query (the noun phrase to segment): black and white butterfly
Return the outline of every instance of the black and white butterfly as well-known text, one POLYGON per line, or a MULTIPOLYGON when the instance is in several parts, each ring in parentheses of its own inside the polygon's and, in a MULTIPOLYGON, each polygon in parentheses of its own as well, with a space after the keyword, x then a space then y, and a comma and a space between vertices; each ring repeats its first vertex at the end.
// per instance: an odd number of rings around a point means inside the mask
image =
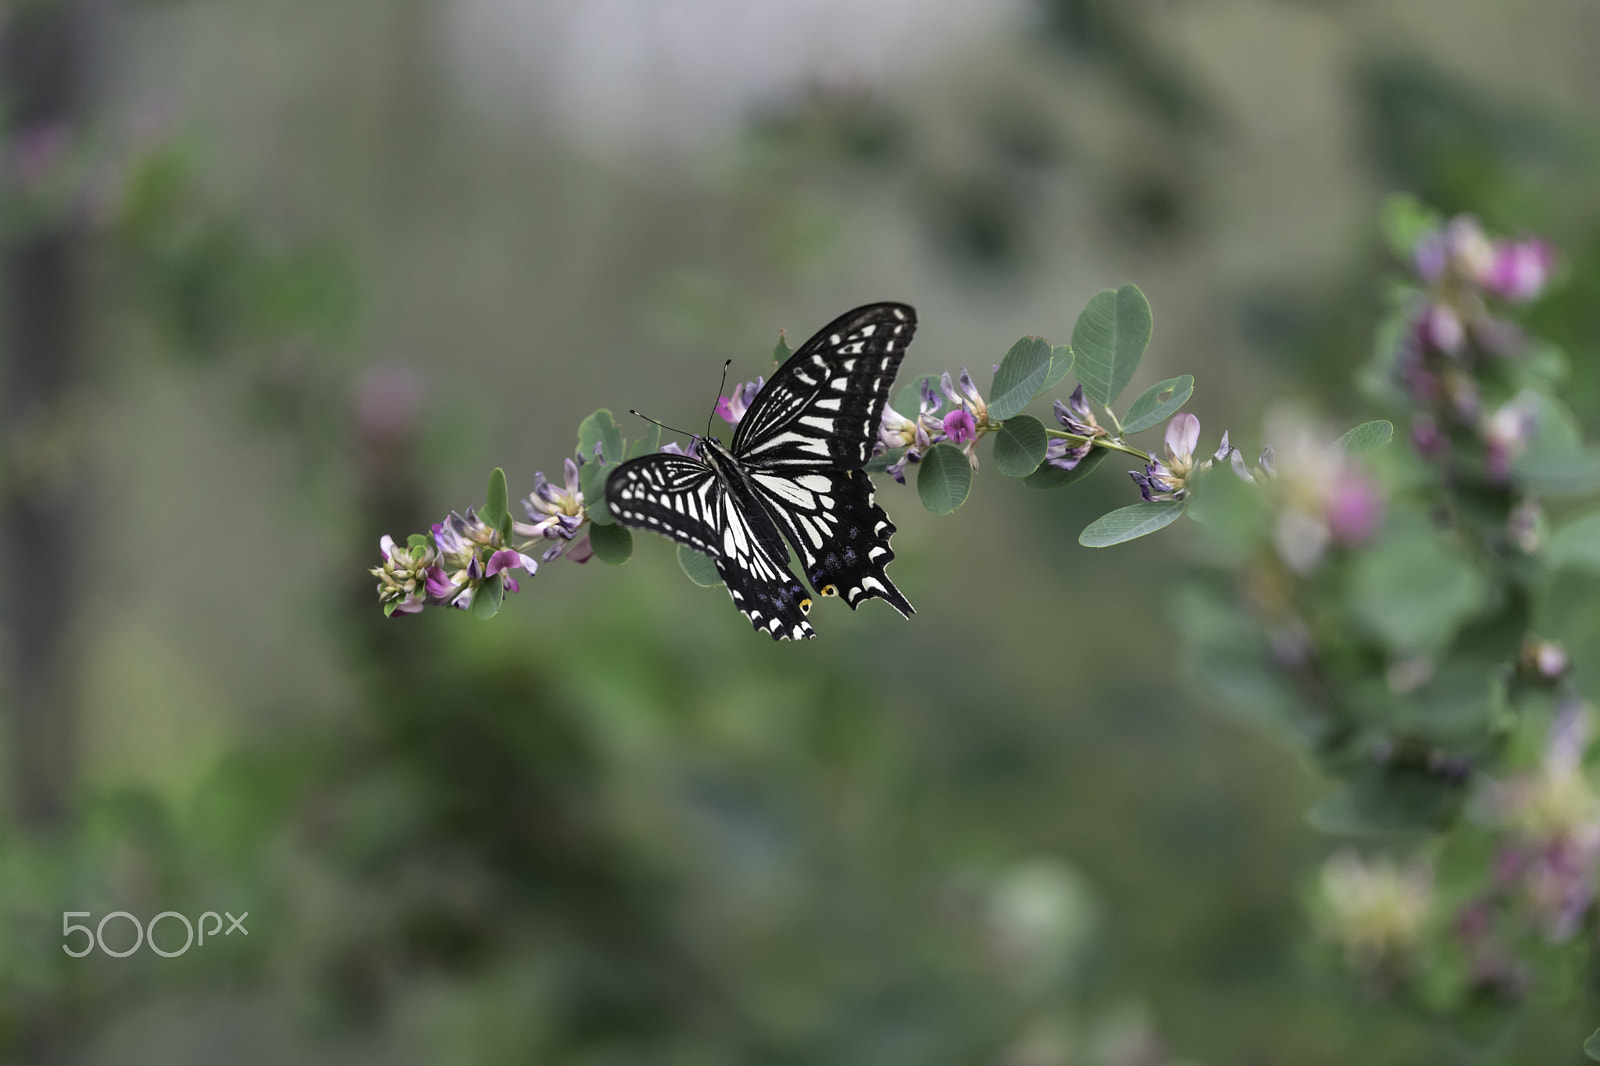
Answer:
POLYGON ((712 557, 736 605, 758 629, 779 640, 814 636, 806 618, 813 601, 788 567, 787 538, 811 586, 821 597, 840 595, 853 610, 865 599, 880 597, 906 617, 914 610, 884 572, 894 555, 888 540, 896 529, 874 499, 873 487, 863 468, 871 457, 895 375, 916 326, 915 310, 901 303, 876 303, 843 314, 807 341, 779 368, 739 420, 729 448, 713 436, 699 437, 698 456, 656 453, 622 463, 607 479, 606 502, 612 514, 624 525, 656 531, 712 557))

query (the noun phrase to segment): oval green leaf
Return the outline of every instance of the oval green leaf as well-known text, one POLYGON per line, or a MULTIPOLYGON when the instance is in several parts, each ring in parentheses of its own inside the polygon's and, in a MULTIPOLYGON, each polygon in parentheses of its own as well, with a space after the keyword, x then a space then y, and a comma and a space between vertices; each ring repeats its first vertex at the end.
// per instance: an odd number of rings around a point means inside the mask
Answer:
POLYGON ((1024 337, 1016 342, 1003 358, 995 375, 988 403, 989 415, 993 420, 1003 421, 1019 414, 1044 386, 1051 366, 1051 346, 1039 337, 1024 337))
POLYGON ((598 443, 601 449, 601 455, 607 463, 619 462, 623 457, 623 439, 621 431, 609 409, 599 409, 580 423, 577 453, 591 461, 595 458, 595 448, 598 443))
POLYGON ((1024 484, 1033 489, 1046 490, 1063 488, 1085 477, 1106 459, 1109 453, 1105 448, 1095 448, 1072 469, 1068 470, 1049 465, 1042 465, 1024 480, 1024 484))
POLYGON ((488 620, 497 614, 503 600, 504 592, 501 575, 497 574, 486 579, 475 592, 470 607, 471 616, 479 620, 488 620))
POLYGON ((593 525, 597 527, 615 524, 615 519, 610 512, 605 497, 606 484, 610 473, 615 467, 592 460, 583 464, 579 469, 579 483, 584 498, 585 512, 593 525))
POLYGON ((1571 567, 1600 572, 1600 508, 1580 515, 1564 523, 1551 535, 1546 550, 1546 560, 1551 568, 1571 567))
POLYGON ((1391 765, 1364 772, 1336 791, 1322 798, 1307 811, 1306 820, 1313 828, 1329 833, 1358 836, 1414 836, 1432 833, 1451 823, 1459 811, 1464 794, 1461 784, 1417 768, 1391 765))
POLYGON ((506 478, 503 469, 496 467, 492 473, 487 488, 485 505, 479 516, 489 526, 496 529, 500 527, 508 512, 508 491, 506 478))
POLYGON ((1174 522, 1183 513, 1184 505, 1182 501, 1153 501, 1138 503, 1106 514, 1086 527, 1079 537, 1080 545, 1093 548, 1112 546, 1148 535, 1174 522))
POLYGON ((1178 411, 1192 395, 1194 387, 1193 375, 1182 375, 1156 384, 1134 401, 1122 423, 1124 434, 1131 434, 1154 426, 1178 411))
POLYGON ((1370 454, 1387 445, 1392 439, 1394 432, 1394 425, 1386 420, 1373 420, 1361 424, 1348 431, 1335 442, 1335 447, 1348 454, 1358 456, 1370 454))
POLYGON ((1088 398, 1103 405, 1114 403, 1134 375, 1151 338, 1153 324, 1149 304, 1140 290, 1132 284, 1126 284, 1115 290, 1104 290, 1092 297, 1074 325, 1072 345, 1075 361, 1074 371, 1088 398))
POLYGON ((947 442, 938 442, 926 453, 920 462, 917 483, 919 497, 927 509, 937 515, 948 515, 964 503, 970 492, 972 472, 968 458, 955 446, 947 442))
POLYGON ((714 562, 708 555, 680 543, 677 547, 677 559, 681 569, 695 584, 704 587, 713 587, 723 584, 714 562))
POLYGON ((1074 354, 1070 345, 1056 345, 1051 348, 1051 363, 1041 390, 1046 391, 1058 385, 1072 369, 1074 362, 1074 354))
POLYGON ((993 458, 996 468, 1007 477, 1024 478, 1036 471, 1047 453, 1048 439, 1044 425, 1035 417, 1028 415, 1017 415, 1004 422, 994 437, 993 458))
POLYGON ((634 458, 658 451, 660 447, 661 427, 651 422, 643 437, 634 442, 628 451, 628 458, 634 458))
POLYGON ((610 565, 620 565, 630 559, 633 548, 633 542, 631 532, 627 527, 614 523, 609 525, 591 525, 590 541, 595 557, 610 565))
POLYGON ((1584 1053, 1592 1060, 1600 1061, 1600 1030, 1598 1030, 1587 1038, 1582 1046, 1584 1053))

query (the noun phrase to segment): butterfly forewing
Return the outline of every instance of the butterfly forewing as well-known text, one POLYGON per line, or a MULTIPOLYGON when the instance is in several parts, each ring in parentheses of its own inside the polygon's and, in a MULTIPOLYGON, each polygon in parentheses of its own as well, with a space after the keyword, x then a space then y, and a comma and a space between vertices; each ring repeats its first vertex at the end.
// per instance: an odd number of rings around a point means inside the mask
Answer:
POLYGON ((882 303, 859 308, 838 318, 803 344, 777 371, 739 422, 730 449, 743 464, 768 468, 857 469, 870 459, 894 378, 916 326, 915 310, 904 304, 882 303))

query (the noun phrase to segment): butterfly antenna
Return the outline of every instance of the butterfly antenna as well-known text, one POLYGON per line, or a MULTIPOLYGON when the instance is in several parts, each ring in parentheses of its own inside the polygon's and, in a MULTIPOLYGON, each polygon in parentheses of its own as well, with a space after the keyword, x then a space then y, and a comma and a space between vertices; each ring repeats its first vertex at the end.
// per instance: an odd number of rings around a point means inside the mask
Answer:
MULTIPOLYGON (((718 389, 719 403, 722 398, 722 390, 725 386, 728 370, 733 360, 730 358, 725 361, 723 369, 721 382, 718 389)), ((708 417, 707 430, 706 437, 711 436, 712 425, 716 414, 716 406, 714 405, 712 413, 708 417)))
POLYGON ((644 415, 635 409, 629 409, 629 413, 655 425, 670 432, 677 433, 692 438, 696 435, 689 432, 671 427, 654 419, 644 415))

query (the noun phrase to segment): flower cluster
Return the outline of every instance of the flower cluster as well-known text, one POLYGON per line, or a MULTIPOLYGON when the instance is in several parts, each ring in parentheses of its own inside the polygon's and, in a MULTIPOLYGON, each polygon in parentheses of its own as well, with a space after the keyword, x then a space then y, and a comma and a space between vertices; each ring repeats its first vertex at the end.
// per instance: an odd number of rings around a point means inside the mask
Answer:
POLYGON ((974 470, 979 469, 976 448, 979 437, 995 428, 989 418, 987 403, 964 366, 954 383, 949 372, 942 373, 938 391, 926 377, 919 385, 919 408, 915 418, 910 418, 886 404, 874 453, 879 456, 904 447, 904 453, 886 468, 886 472, 903 485, 905 466, 918 462, 935 443, 947 441, 961 450, 974 470))
POLYGON ((1350 548, 1369 543, 1381 528, 1386 512, 1387 492, 1366 466, 1352 458, 1343 447, 1321 438, 1305 419, 1286 413, 1269 420, 1268 436, 1279 443, 1265 447, 1254 471, 1248 468, 1241 454, 1234 450, 1229 461, 1240 478, 1266 487, 1273 510, 1271 531, 1273 547, 1284 564, 1297 574, 1308 574, 1319 566, 1330 546, 1350 548))
POLYGON ((1067 402, 1055 401, 1054 410, 1057 421, 1074 437, 1054 438, 1048 443, 1045 462, 1061 470, 1073 470, 1092 450, 1097 439, 1109 437, 1109 432, 1099 425, 1079 383, 1067 402))
POLYGON ((520 551, 506 546, 499 533, 469 508, 464 515, 452 511, 444 521, 433 524, 430 535, 414 535, 403 548, 386 534, 379 543, 384 562, 369 571, 379 579, 378 592, 386 614, 413 614, 432 604, 467 609, 486 580, 500 575, 504 589, 515 593, 520 587, 511 572, 521 568, 531 575, 537 572, 538 562, 520 551))
POLYGON ((521 591, 514 571, 521 569, 531 576, 537 573, 539 562, 528 553, 541 541, 554 541, 541 555, 546 562, 563 555, 579 563, 593 555, 586 539, 575 539, 588 519, 579 482, 583 459, 565 461, 564 483, 551 483, 542 472, 536 473, 534 490, 522 503, 530 521, 524 524, 506 517, 503 525, 494 525, 470 507, 463 513, 452 511, 443 521, 432 524, 429 534, 413 534, 403 548, 386 534, 380 542, 383 563, 369 571, 380 580, 376 590, 387 614, 414 614, 429 606, 471 607, 484 585, 496 577, 503 592, 521 591), (523 539, 512 543, 507 532, 523 539))
POLYGON ((1557 260, 1550 244, 1538 239, 1490 239, 1471 216, 1458 216, 1416 242, 1412 264, 1423 286, 1409 311, 1409 326, 1394 369, 1399 383, 1415 405, 1411 428, 1412 445, 1425 457, 1442 462, 1465 448, 1463 460, 1481 450, 1482 473, 1491 484, 1507 482, 1513 461, 1522 453, 1538 428, 1538 398, 1525 389, 1506 395, 1504 363, 1521 357, 1528 347, 1521 329, 1495 312, 1495 302, 1518 304, 1538 298, 1552 278, 1557 260))
POLYGON ((1535 768, 1491 788, 1488 813, 1505 837, 1496 862, 1495 883, 1500 893, 1519 897, 1549 942, 1570 941, 1593 908, 1600 883, 1600 795, 1596 792, 1583 765, 1593 731, 1593 713, 1575 699, 1563 708, 1552 721, 1542 757, 1535 768))
POLYGON ((879 433, 874 452, 878 456, 904 447, 903 455, 885 469, 898 483, 905 484, 904 470, 907 464, 916 464, 932 445, 944 437, 943 420, 938 414, 944 402, 928 380, 924 379, 919 386, 919 408, 915 418, 908 418, 886 403, 881 420, 879 433))
POLYGON ((1402 865, 1383 855, 1365 858, 1353 850, 1343 850, 1330 857, 1323 866, 1317 887, 1321 933, 1341 948, 1347 966, 1383 983, 1404 975, 1413 968, 1415 952, 1436 909, 1433 873, 1430 864, 1421 860, 1402 865))
POLYGON ((1199 443, 1200 421, 1194 414, 1180 413, 1169 422, 1164 441, 1164 459, 1158 459, 1152 453, 1144 471, 1130 471, 1130 475, 1139 488, 1142 498, 1148 502, 1160 500, 1182 500, 1188 496, 1192 479, 1212 466, 1213 461, 1228 461, 1235 452, 1230 446, 1227 432, 1223 433, 1219 448, 1212 458, 1197 461, 1194 452, 1199 443))
POLYGON ((522 502, 530 523, 513 522, 513 530, 521 536, 556 541, 541 556, 546 561, 554 560, 565 552, 586 519, 583 494, 579 486, 581 461, 567 458, 564 465, 564 483, 559 486, 549 481, 542 471, 536 473, 534 491, 522 502))

